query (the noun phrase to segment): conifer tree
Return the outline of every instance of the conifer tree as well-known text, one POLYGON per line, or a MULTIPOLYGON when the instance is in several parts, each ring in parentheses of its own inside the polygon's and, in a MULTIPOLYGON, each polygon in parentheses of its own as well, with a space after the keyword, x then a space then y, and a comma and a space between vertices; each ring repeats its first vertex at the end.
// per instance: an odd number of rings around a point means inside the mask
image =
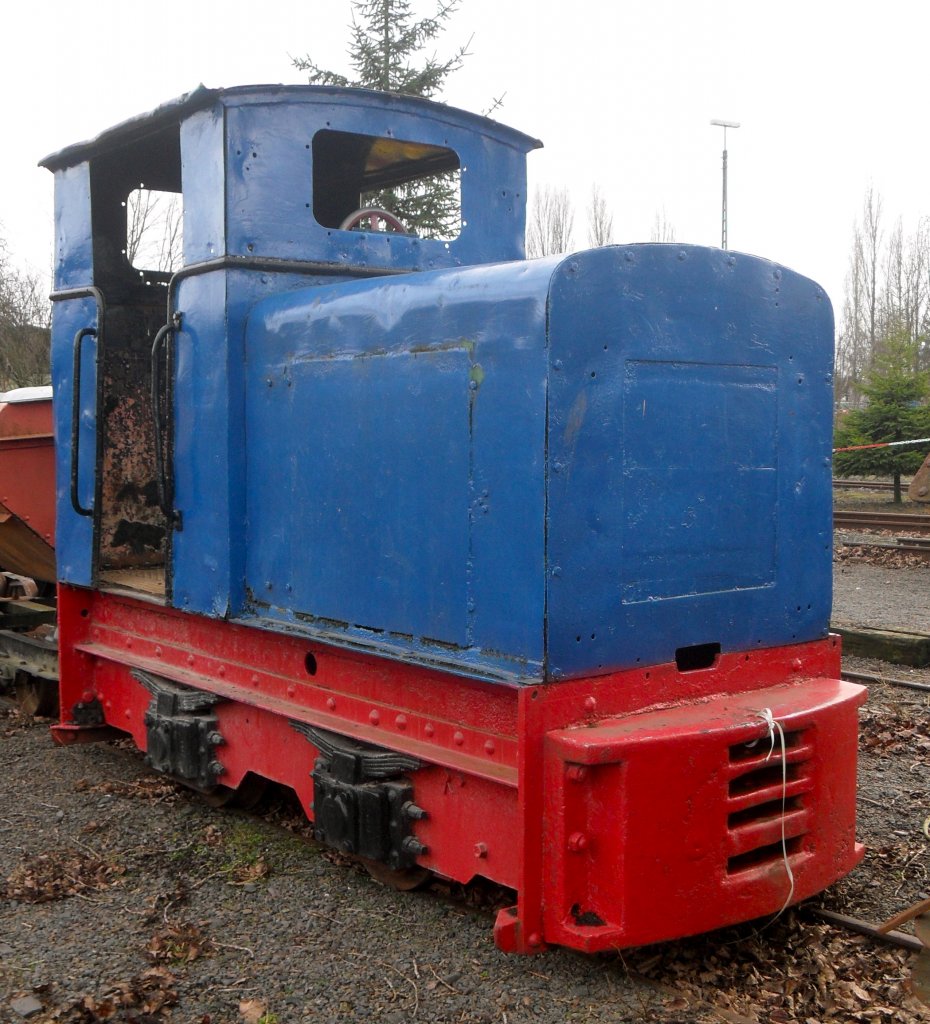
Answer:
MULTIPOLYGON (((868 401, 864 408, 850 411, 842 416, 835 433, 835 446, 842 447, 887 442, 901 442, 930 436, 930 409, 927 405, 930 386, 927 373, 914 373, 914 345, 903 332, 887 340, 885 350, 878 355, 861 388, 868 401)), ((863 474, 874 475, 892 475, 894 482, 894 502, 901 502, 901 474, 917 472, 925 453, 902 446, 876 448, 836 454, 834 458, 835 473, 839 476, 863 474)))
MULTIPOLYGON (((444 60, 435 55, 424 57, 421 52, 437 39, 462 0, 440 0, 432 16, 415 19, 409 0, 353 0, 348 54, 354 74, 350 77, 321 67, 308 55, 294 59, 294 66, 307 73, 310 84, 363 88, 430 98, 438 97, 449 75, 460 68, 467 54, 468 41, 444 60)), ((460 227, 457 171, 432 175, 430 179, 366 194, 363 205, 385 208, 395 214, 412 230, 422 237, 447 239, 456 236, 460 227)))

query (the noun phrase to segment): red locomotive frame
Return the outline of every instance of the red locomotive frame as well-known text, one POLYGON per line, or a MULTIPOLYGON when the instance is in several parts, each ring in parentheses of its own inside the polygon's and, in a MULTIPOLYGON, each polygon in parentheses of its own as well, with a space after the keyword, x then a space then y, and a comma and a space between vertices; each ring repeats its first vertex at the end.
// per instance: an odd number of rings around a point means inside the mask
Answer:
POLYGON ((250 771, 294 788, 309 818, 314 818, 314 766, 319 750, 293 726, 307 725, 414 758, 417 820, 412 823, 418 865, 463 883, 478 874, 517 890, 516 906, 498 914, 494 938, 506 952, 533 952, 553 943, 594 951, 655 942, 769 914, 820 890, 857 864, 864 850, 854 839, 856 715, 865 691, 839 680, 839 639, 717 657, 711 667, 682 673, 674 664, 546 685, 501 686, 176 611, 145 600, 60 585, 61 629, 74 640, 62 652, 62 706, 73 718, 53 728, 58 743, 98 739, 119 728, 145 750, 150 693, 132 672, 142 672, 215 697, 221 740, 214 767, 220 783, 235 790, 250 771), (765 708, 785 730, 785 764, 777 742, 772 755, 765 708))

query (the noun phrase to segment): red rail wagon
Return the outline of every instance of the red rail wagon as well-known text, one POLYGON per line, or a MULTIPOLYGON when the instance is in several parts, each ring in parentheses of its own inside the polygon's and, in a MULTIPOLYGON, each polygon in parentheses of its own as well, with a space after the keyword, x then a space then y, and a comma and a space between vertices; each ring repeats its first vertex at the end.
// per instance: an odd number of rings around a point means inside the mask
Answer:
POLYGON ((52 415, 52 387, 31 387, 0 393, 0 568, 41 581, 55 581, 55 462, 52 415))

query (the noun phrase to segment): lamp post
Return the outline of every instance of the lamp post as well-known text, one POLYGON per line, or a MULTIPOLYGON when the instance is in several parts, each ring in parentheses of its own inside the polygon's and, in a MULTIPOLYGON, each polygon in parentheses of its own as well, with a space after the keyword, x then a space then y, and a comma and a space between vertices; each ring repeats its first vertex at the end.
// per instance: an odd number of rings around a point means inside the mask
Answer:
POLYGON ((727 157, 726 134, 727 128, 740 128, 740 122, 712 119, 710 125, 722 127, 724 134, 724 141, 722 159, 722 234, 721 249, 727 250, 727 240, 727 157))

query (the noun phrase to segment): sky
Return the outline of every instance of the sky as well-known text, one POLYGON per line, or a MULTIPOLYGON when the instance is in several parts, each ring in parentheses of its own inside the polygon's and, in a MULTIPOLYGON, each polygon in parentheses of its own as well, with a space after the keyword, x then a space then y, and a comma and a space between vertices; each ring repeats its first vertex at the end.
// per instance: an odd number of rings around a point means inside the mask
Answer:
MULTIPOLYGON (((930 31, 930 5, 892 0, 883 3, 731 0, 464 0, 436 47, 441 55, 471 38, 470 55, 444 91, 445 101, 480 113, 503 94, 497 119, 543 140, 545 148, 529 155, 530 186, 568 186, 575 203, 575 248, 587 247, 585 207, 596 184, 613 214, 616 242, 650 241, 658 216, 673 228, 677 242, 720 245, 722 129, 710 126, 711 118, 738 121, 741 127, 727 132, 729 167, 729 248, 766 257, 818 280, 832 298, 839 319, 853 230, 869 186, 881 196, 886 227, 901 217, 908 233, 930 209, 930 134, 922 123, 926 100, 926 49, 930 31)), ((350 0, 166 0, 142 7, 126 0, 33 0, 6 6, 0 82, 7 152, 0 175, 0 235, 15 264, 42 273, 49 271, 52 245, 52 175, 36 166, 39 159, 195 88, 305 81, 290 58, 308 53, 321 65, 346 72, 350 0)), ((433 10, 431 0, 411 0, 417 14, 433 10)))

